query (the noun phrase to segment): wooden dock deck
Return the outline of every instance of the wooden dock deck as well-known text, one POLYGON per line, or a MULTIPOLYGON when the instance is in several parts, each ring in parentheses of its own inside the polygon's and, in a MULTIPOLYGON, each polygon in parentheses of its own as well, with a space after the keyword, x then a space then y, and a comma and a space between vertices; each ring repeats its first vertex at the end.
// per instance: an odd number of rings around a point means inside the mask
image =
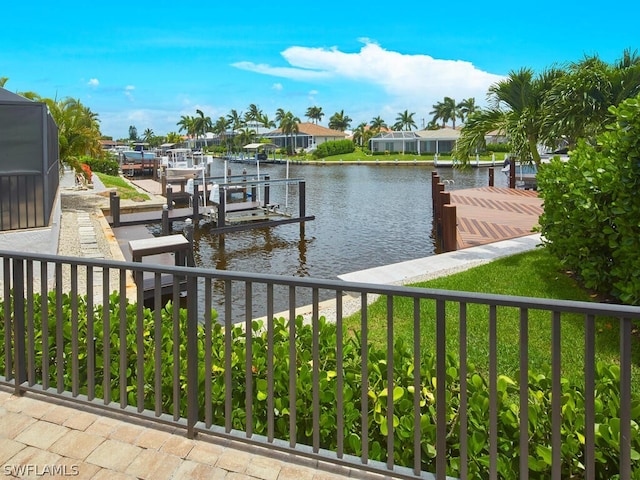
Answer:
POLYGON ((534 227, 538 225, 539 216, 543 213, 542 200, 538 196, 537 191, 508 188, 485 187, 471 189, 455 190, 450 191, 451 205, 456 206, 457 220, 457 249, 461 249, 529 235, 534 227))

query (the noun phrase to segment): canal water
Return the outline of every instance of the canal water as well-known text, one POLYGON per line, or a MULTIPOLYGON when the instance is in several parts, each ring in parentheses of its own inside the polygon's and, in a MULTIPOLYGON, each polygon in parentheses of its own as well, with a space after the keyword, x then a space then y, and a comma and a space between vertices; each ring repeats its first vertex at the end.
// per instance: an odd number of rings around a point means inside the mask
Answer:
MULTIPOLYGON (((299 223, 226 234, 222 237, 210 232, 206 225, 196 230, 194 249, 195 262, 199 267, 315 278, 334 279, 341 274, 433 255, 436 250, 434 238, 431 198, 431 181, 433 166, 356 165, 345 164, 321 166, 303 165, 261 164, 259 173, 269 175, 272 180, 288 178, 297 178, 304 179, 306 186, 306 214, 315 216, 314 220, 306 223, 302 232, 299 223)), ((448 190, 488 186, 488 167, 466 169, 438 168, 438 173, 448 190)), ((270 201, 298 216, 298 185, 273 184, 270 188, 270 201)), ((257 175, 256 165, 228 163, 234 176, 246 169, 248 178, 257 175)), ((507 179, 496 165, 495 172, 495 186, 507 186, 507 179)), ((225 162, 216 159, 211 175, 223 175, 225 162)), ((265 303, 258 299, 257 304, 265 303)))

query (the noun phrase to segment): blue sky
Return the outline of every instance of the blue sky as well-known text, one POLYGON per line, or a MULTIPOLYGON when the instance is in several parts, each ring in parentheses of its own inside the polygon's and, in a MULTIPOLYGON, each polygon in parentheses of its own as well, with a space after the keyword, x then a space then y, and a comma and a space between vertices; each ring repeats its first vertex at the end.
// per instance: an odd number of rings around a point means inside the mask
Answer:
POLYGON ((352 119, 352 128, 379 115, 391 125, 400 112, 410 111, 419 128, 431 119, 432 106, 447 95, 458 100, 474 96, 478 105, 484 105, 487 87, 511 71, 527 66, 539 71, 596 54, 609 63, 620 58, 625 48, 640 49, 640 35, 635 25, 640 10, 637 1, 599 2, 476 2, 411 2, 377 4, 370 2, 218 2, 183 0, 175 2, 121 1, 98 3, 61 0, 28 9, 19 1, 2 6, 4 20, 0 34, 0 77, 10 78, 4 87, 13 92, 32 91, 49 98, 75 97, 99 115, 102 133, 117 138, 126 138, 131 124, 141 133, 149 127, 159 136, 177 130, 181 115, 195 115, 198 108, 214 121, 234 109, 242 113, 253 103, 272 119, 280 107, 304 120, 307 107, 319 106, 325 114, 321 123, 326 126, 331 115, 341 110, 352 119))

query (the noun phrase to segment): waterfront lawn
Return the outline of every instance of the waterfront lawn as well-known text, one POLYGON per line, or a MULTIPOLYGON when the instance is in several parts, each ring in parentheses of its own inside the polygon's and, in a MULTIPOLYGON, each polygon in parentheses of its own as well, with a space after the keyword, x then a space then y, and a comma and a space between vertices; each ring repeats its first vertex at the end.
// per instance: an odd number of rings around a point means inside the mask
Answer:
MULTIPOLYGON (((408 153, 404 154, 400 153, 376 154, 366 153, 360 149, 356 149, 353 153, 341 154, 323 158, 328 162, 338 162, 341 160, 344 162, 375 162, 376 160, 390 162, 397 160, 401 162, 415 161, 432 163, 434 159, 434 153, 418 155, 414 153, 408 153)), ((496 164, 502 165, 505 154, 498 151, 495 155, 496 164)), ((441 154, 437 157, 442 161, 451 161, 451 155, 441 154)), ((482 161, 492 161, 491 155, 482 155, 478 158, 482 161)), ((311 156, 307 156, 306 160, 314 160, 311 156)), ((469 160, 472 162, 476 159, 474 158, 469 160)))
POLYGON ((115 188, 121 200, 145 201, 150 199, 149 196, 139 191, 122 177, 109 175, 102 173, 94 172, 99 178, 105 186, 107 188, 115 188))
MULTIPOLYGON (((419 283, 411 286, 448 290, 476 292, 556 299, 592 301, 599 300, 579 286, 570 273, 563 270, 561 264, 543 248, 497 260, 485 265, 449 276, 419 283)), ((499 373, 516 379, 519 368, 520 342, 519 333, 520 311, 514 308, 499 307, 497 311, 498 346, 497 351, 499 373)), ((562 376, 581 384, 584 377, 584 316, 564 314, 562 318, 561 336, 562 350, 562 376)), ((538 373, 550 374, 551 344, 551 315, 545 312, 529 310, 529 370, 538 373)), ((467 308, 468 329, 468 363, 476 365, 482 373, 488 371, 489 346, 488 337, 488 307, 470 304, 467 308)), ((597 318, 596 348, 598 360, 614 364, 618 364, 619 340, 617 319, 597 318)), ((413 300, 398 297, 394 302, 394 330, 396 337, 402 337, 407 342, 413 342, 413 300)), ((386 346, 386 298, 380 298, 369 307, 370 341, 381 347, 386 346)), ((435 302, 421 303, 421 345, 424 351, 435 352, 435 302)), ((459 313, 457 304, 446 304, 446 336, 447 352, 458 358, 459 346, 459 313)), ((633 341, 633 390, 640 390, 640 342, 633 341)), ((360 315, 356 314, 344 322, 352 331, 359 329, 360 315)))

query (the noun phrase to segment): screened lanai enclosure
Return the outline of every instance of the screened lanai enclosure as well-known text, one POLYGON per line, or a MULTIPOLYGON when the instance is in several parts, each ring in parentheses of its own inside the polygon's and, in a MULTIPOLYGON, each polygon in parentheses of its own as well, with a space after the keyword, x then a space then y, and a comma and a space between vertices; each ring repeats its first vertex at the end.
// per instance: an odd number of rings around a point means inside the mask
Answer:
POLYGON ((33 101, 0 88, 0 231, 15 230, 49 226, 59 184, 58 137, 58 129, 45 103, 33 101))

